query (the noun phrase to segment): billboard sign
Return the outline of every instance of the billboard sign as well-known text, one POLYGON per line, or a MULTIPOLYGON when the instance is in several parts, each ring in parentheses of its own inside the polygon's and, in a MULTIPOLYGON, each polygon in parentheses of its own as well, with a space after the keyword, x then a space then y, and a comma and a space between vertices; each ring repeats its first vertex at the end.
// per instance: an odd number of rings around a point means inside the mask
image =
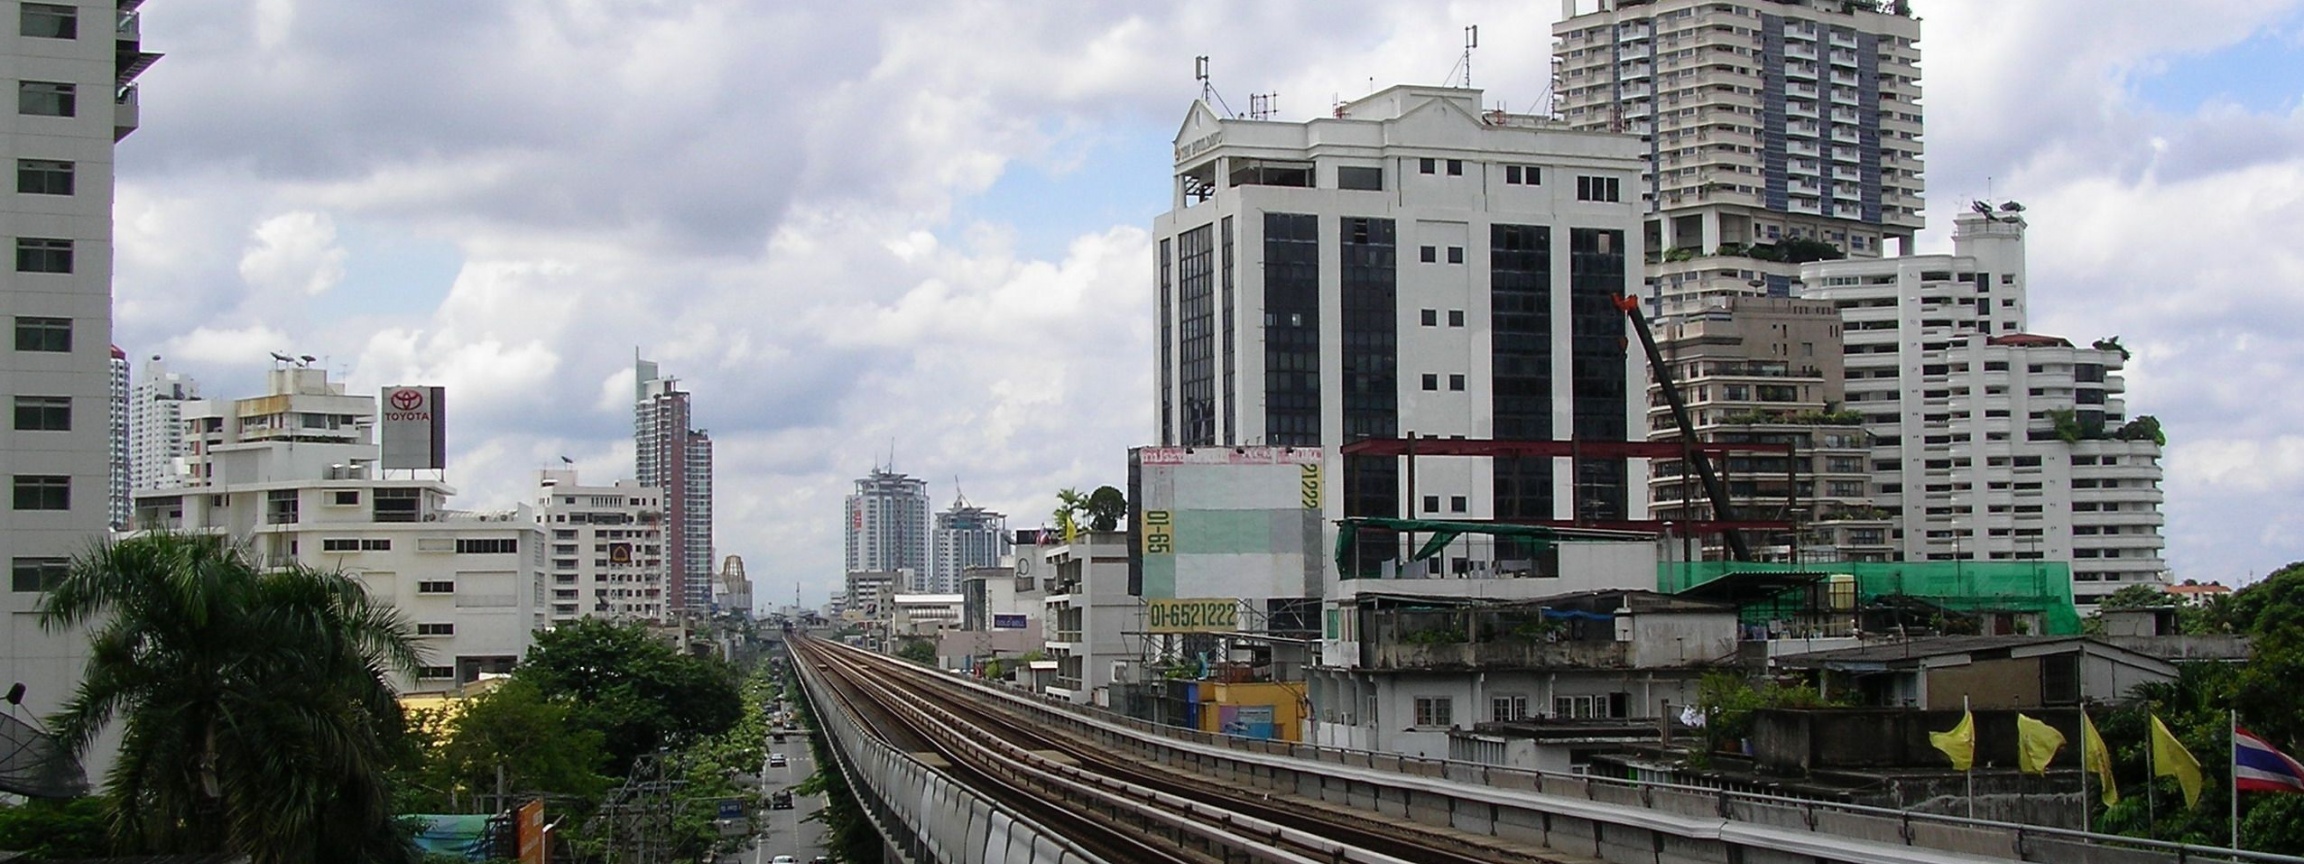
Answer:
POLYGON ((611 564, 622 565, 632 564, 633 559, 631 543, 610 543, 608 553, 608 559, 611 564))
POLYGON ((378 433, 381 450, 381 467, 387 469, 445 469, 445 420, 443 406, 444 387, 393 386, 382 388, 378 433))
POLYGON ((1240 601, 1230 598, 1179 598, 1175 599, 1146 599, 1145 604, 1145 630, 1150 633, 1216 633, 1237 632, 1240 601))
POLYGON ((993 619, 993 629, 999 630, 1022 629, 1027 628, 1027 616, 1020 614, 994 614, 993 619))
POLYGON ((548 849, 545 836, 544 807, 541 798, 524 803, 517 811, 516 829, 518 860, 522 864, 545 864, 548 856, 548 849))

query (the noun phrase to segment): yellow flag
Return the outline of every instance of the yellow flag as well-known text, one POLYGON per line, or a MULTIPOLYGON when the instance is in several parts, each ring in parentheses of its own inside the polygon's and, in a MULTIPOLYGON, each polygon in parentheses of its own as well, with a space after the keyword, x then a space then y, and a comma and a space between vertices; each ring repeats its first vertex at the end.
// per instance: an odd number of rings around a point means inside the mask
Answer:
POLYGON ((2110 754, 2106 745, 2084 710, 2082 714, 2083 756, 2083 771, 2096 773, 2100 781, 2102 802, 2108 807, 2117 803, 2119 798, 2112 770, 2110 754))
POLYGON ((1955 771, 1967 771, 1972 766, 1975 740, 1972 712, 1964 711, 1963 719, 1949 731, 1929 733, 1930 743, 1949 757, 1955 771))
POLYGON ((2167 728, 2155 714, 2152 718, 2151 747, 2155 776, 2171 776, 2177 779, 2183 791, 2188 807, 2196 806, 2203 782, 2200 765, 2167 728))
POLYGON ((2044 776, 2048 764, 2067 741, 2061 733, 2044 722, 2019 713, 2016 720, 2019 740, 2019 767, 2022 772, 2044 776))

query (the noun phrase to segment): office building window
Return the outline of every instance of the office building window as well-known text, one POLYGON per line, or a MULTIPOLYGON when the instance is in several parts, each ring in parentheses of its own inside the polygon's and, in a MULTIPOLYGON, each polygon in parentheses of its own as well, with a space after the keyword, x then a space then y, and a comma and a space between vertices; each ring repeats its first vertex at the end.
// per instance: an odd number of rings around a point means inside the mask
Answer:
POLYGON ((1437 326, 1437 310, 1433 309, 1423 309, 1420 314, 1422 326, 1437 326))
POLYGON ((66 318, 27 316, 16 316, 15 321, 15 350, 22 351, 68 352, 72 349, 72 319, 66 318))
POLYGON ((1447 174, 1450 176, 1462 176, 1464 167, 1461 159, 1451 159, 1447 161, 1447 174))
POLYGON ((455 590, 455 583, 451 580, 427 580, 418 582, 418 594, 453 594, 455 590))
POLYGON ((19 81, 19 113, 25 115, 71 117, 76 115, 76 90, 74 84, 58 82, 19 81))
POLYGON ((23 37, 62 39, 75 39, 77 34, 76 7, 56 4, 24 2, 20 8, 20 33, 23 37))
POLYGON ((59 557, 17 557, 12 559, 12 577, 11 590, 15 592, 43 592, 52 590, 57 587, 69 572, 70 559, 59 557))
POLYGON ((456 542, 456 553, 461 554, 512 554, 518 552, 518 538, 459 538, 456 542))
POLYGON ((16 396, 15 401, 14 428, 19 431, 69 431, 71 427, 70 418, 71 398, 62 396, 16 396))
POLYGON ((299 492, 293 489, 276 489, 267 491, 267 524, 293 524, 299 521, 299 492))
POLYGON ((1438 391, 1438 378, 1437 374, 1427 373, 1421 376, 1422 389, 1429 391, 1438 391))
POLYGON ((454 636, 454 623, 439 623, 421 622, 416 625, 416 636, 454 636))
POLYGON ((1450 246, 1447 250, 1447 259, 1449 264, 1463 264, 1465 259, 1465 251, 1462 247, 1450 246))
POLYGON ((418 522, 422 490, 382 488, 374 490, 372 496, 373 520, 377 522, 418 522))
POLYGON ((1436 173, 1437 167, 1437 160, 1433 158, 1421 158, 1419 161, 1419 173, 1428 175, 1436 173))
POLYGON ((1383 189, 1383 176, 1381 168, 1342 166, 1337 169, 1337 188, 1347 190, 1379 191, 1383 189))
POLYGON ((1439 511, 1440 505, 1440 500, 1438 495, 1427 495, 1423 496, 1422 505, 1423 512, 1428 513, 1435 513, 1439 511))
POLYGON ((1448 326, 1453 327, 1463 327, 1465 324, 1465 314, 1463 310, 1450 310, 1448 317, 1448 326))
POLYGON ((16 272, 67 274, 73 272, 73 241, 67 239, 18 237, 16 243, 16 272))
POLYGON ((1577 200, 1584 201, 1617 202, 1620 198, 1619 179, 1611 177, 1579 176, 1577 187, 1577 200))
POLYGON ((1466 376, 1462 374, 1450 374, 1448 383, 1450 391, 1460 392, 1466 390, 1466 376))
POLYGON ((69 196, 74 194, 75 163, 68 161, 29 159, 18 159, 18 193, 23 194, 33 194, 69 196))
POLYGON ((70 480, 68 476, 54 475, 18 475, 13 478, 13 509, 21 511, 60 511, 70 509, 70 480))

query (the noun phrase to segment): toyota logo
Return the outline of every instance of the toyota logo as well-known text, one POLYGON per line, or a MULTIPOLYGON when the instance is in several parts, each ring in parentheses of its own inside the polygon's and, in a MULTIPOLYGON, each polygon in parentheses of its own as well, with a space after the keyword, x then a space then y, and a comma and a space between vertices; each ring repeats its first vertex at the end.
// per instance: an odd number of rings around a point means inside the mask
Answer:
POLYGON ((408 411, 418 408, 423 402, 423 394, 419 391, 412 389, 402 389, 391 394, 390 401, 395 410, 408 411))

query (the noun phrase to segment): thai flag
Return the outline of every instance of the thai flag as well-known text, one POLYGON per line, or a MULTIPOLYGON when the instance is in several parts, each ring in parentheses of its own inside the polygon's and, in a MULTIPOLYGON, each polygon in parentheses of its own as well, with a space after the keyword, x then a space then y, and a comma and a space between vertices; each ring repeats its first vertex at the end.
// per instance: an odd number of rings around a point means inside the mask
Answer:
POLYGON ((2237 791, 2268 792, 2304 792, 2304 764, 2274 748, 2258 736, 2236 727, 2233 736, 2233 776, 2237 791))

